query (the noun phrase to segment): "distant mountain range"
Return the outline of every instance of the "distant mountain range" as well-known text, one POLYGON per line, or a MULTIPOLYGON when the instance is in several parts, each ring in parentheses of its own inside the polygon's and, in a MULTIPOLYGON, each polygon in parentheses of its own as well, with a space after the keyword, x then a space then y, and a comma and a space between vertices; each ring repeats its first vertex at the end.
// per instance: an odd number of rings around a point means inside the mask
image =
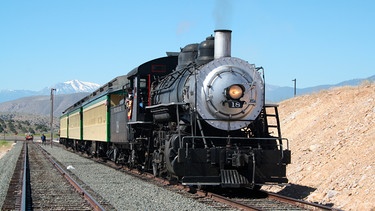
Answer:
MULTIPOLYGON (((4 90, 0 91, 0 112, 7 113, 29 113, 39 115, 50 115, 50 86, 40 91, 16 90, 4 90)), ((59 117, 64 110, 90 93, 98 89, 100 85, 88 82, 83 82, 76 80, 73 80, 57 84, 51 87, 56 89, 54 112, 54 116, 59 117)), ((266 103, 277 103, 290 98, 294 96, 294 87, 283 87, 266 84, 266 103)), ((355 79, 346 81, 332 85, 323 85, 300 89, 296 88, 297 95, 302 95, 328 89, 332 87, 347 86, 356 86, 366 81, 375 82, 375 75, 368 78, 362 79, 355 79)))
MULTIPOLYGON (((25 97, 10 101, 0 103, 0 113, 14 113, 31 114, 43 116, 50 115, 51 107, 50 95, 36 95, 34 96, 25 97)), ((86 92, 67 94, 54 95, 54 116, 59 117, 62 113, 65 110, 74 103, 85 97, 91 93, 86 92)))
POLYGON ((46 95, 50 95, 51 89, 52 88, 56 89, 55 93, 56 95, 65 94, 82 93, 84 92, 89 93, 94 91, 100 87, 100 85, 98 84, 93 83, 89 82, 84 82, 77 80, 71 80, 65 82, 56 84, 50 87, 47 87, 43 89, 38 91, 24 90, 0 90, 0 103, 18 99, 23 97, 36 96, 46 95))
MULTIPOLYGON (((271 85, 266 84, 266 102, 271 103, 277 103, 282 101, 293 97, 294 95, 294 87, 283 87, 271 85)), ((302 95, 322 91, 320 90, 325 90, 333 87, 348 86, 355 86, 359 85, 365 81, 374 82, 375 80, 375 75, 372 76, 367 78, 361 79, 354 79, 342 82, 337 84, 331 85, 322 85, 311 87, 299 89, 297 83, 296 95, 302 95)))

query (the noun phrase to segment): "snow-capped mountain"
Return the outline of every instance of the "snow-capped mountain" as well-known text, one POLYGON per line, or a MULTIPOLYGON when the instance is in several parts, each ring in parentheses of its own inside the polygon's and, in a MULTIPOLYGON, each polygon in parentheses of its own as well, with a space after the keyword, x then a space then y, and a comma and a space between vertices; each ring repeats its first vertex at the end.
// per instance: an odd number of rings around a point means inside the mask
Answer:
POLYGON ((51 88, 52 88, 56 89, 55 93, 58 94, 68 94, 86 92, 92 92, 99 88, 101 86, 98 84, 89 82, 85 82, 77 80, 72 80, 61 83, 55 84, 54 86, 47 88, 43 89, 44 91, 44 95, 46 90, 48 94, 49 93, 50 93, 51 88))
POLYGON ((65 82, 59 83, 49 87, 47 87, 39 91, 23 90, 0 90, 0 103, 17 99, 24 97, 34 96, 39 95, 50 95, 51 89, 52 88, 56 89, 55 94, 59 95, 60 94, 86 93, 92 92, 99 88, 101 86, 98 84, 89 82, 85 82, 77 80, 71 80, 65 82))

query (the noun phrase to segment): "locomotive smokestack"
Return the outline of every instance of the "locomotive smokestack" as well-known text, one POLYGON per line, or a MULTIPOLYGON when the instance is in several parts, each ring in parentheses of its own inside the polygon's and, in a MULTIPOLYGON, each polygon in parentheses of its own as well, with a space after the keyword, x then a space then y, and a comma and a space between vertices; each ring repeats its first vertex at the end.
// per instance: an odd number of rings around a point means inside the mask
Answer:
POLYGON ((230 57, 231 55, 231 30, 214 30, 215 33, 214 38, 215 36, 214 43, 214 58, 216 59, 224 57, 230 57))

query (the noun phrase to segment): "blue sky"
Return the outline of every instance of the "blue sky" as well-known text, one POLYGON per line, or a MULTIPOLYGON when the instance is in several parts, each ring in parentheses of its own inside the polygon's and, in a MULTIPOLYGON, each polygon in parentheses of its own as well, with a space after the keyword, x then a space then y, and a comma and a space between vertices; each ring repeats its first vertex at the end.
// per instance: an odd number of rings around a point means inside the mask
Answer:
POLYGON ((18 89, 39 90, 57 83, 74 79, 103 84, 120 75, 126 74, 135 67, 151 59, 164 56, 166 51, 176 51, 190 43, 200 43, 216 29, 232 29, 232 56, 241 58, 249 62, 265 68, 266 83, 281 86, 293 86, 292 80, 296 77, 298 89, 323 84, 334 84, 346 80, 357 78, 364 78, 375 75, 375 0, 259 0, 169 0, 148 1, 102 0, 0 0, 0 89, 18 89))

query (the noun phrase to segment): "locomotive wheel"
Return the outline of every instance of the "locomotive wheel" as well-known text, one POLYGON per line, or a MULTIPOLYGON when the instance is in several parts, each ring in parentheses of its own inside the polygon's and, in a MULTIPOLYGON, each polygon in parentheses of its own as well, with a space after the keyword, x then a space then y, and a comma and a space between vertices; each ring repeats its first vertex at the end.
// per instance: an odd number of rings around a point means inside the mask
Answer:
POLYGON ((178 134, 174 134, 166 143, 165 148, 165 155, 166 167, 169 173, 170 173, 173 175, 175 175, 174 168, 173 164, 172 164, 175 159, 177 159, 177 151, 179 147, 178 136, 179 138, 178 134))
POLYGON ((160 172, 159 167, 160 159, 159 161, 160 157, 160 153, 159 152, 155 150, 153 153, 152 166, 153 171, 153 175, 156 177, 159 176, 160 172))
POLYGON ((161 177, 165 176, 166 172, 165 165, 163 165, 164 163, 164 154, 162 150, 156 150, 153 152, 152 163, 153 175, 156 177, 161 177))
POLYGON ((159 175, 159 164, 155 162, 152 162, 153 171, 153 175, 156 177, 160 176, 159 175))
POLYGON ((134 149, 132 150, 131 151, 131 156, 130 154, 128 161, 130 169, 131 168, 136 168, 136 153, 134 149))

